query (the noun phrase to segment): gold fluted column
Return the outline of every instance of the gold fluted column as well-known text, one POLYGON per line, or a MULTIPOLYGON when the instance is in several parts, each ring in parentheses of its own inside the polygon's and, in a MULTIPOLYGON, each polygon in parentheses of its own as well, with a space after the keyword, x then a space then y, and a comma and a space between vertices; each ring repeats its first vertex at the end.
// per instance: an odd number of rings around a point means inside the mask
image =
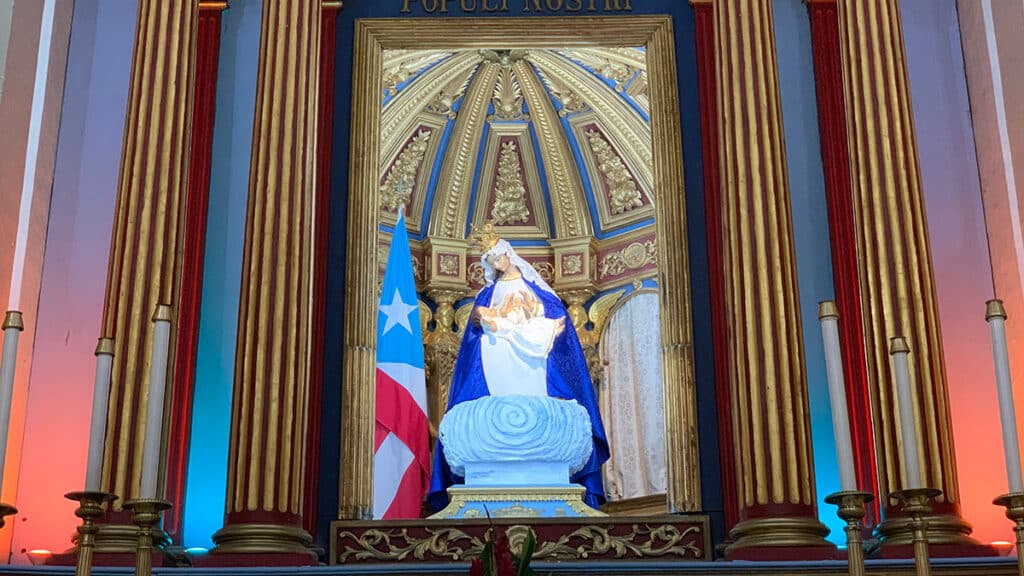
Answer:
POLYGON ((828 530, 817 520, 804 359, 778 81, 771 1, 767 0, 729 0, 714 2, 717 31, 719 123, 722 194, 722 231, 728 323, 732 406, 740 521, 730 533, 729 556, 756 558, 763 548, 800 547, 803 557, 809 553, 802 547, 814 547, 825 556, 832 552, 824 537, 828 530))
POLYGON ((294 555, 295 563, 315 561, 310 535, 302 528, 310 363, 311 293, 316 160, 317 104, 321 5, 317 0, 263 0, 255 117, 233 391, 225 526, 213 536, 216 553, 282 553, 294 555))
MULTIPOLYGON (((375 394, 374 378, 376 361, 376 312, 364 313, 346 313, 344 318, 342 404, 348 412, 342 419, 338 519, 372 519, 372 480, 374 439, 375 394)), ((378 287, 367 280, 377 278, 376 244, 379 209, 375 194, 379 186, 379 147, 381 128, 380 103, 376 92, 353 89, 350 134, 362 136, 360 149, 352 148, 350 161, 349 204, 346 250, 346 311, 375 311, 378 307, 378 287), (372 230, 363 234, 361 228, 372 230)), ((382 51, 368 20, 357 20, 354 33, 353 70, 353 87, 379 86, 381 81, 382 51)))
MULTIPOLYGON (((113 363, 101 489, 120 496, 120 501, 138 497, 146 422, 145 403, 149 393, 148 365, 152 343, 150 320, 158 303, 177 307, 187 186, 192 100, 198 11, 196 2, 168 2, 160 0, 139 0, 124 139, 116 201, 101 335, 114 341, 113 363)), ((135 551, 135 530, 118 503, 97 536, 97 551, 135 551)))
POLYGON ((919 461, 923 484, 943 491, 933 506, 935 514, 928 521, 931 542, 970 543, 968 525, 961 519, 943 351, 910 98, 898 0, 838 0, 856 237, 863 310, 864 334, 874 425, 880 495, 887 519, 878 528, 884 542, 907 544, 911 541, 910 526, 889 494, 907 486, 904 477, 896 391, 887 348, 890 337, 905 336, 913 353, 909 356, 915 406, 919 461))

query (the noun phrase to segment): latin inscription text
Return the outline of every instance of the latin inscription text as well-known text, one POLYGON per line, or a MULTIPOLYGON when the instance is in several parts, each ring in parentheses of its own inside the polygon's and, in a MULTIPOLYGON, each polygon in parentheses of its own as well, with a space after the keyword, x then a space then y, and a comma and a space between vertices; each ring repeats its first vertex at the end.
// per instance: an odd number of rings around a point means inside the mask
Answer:
POLYGON ((428 14, 439 13, 443 14, 455 11, 466 13, 507 13, 520 7, 523 13, 546 12, 611 12, 632 11, 631 0, 442 0, 401 0, 401 13, 411 13, 411 7, 417 4, 428 14))

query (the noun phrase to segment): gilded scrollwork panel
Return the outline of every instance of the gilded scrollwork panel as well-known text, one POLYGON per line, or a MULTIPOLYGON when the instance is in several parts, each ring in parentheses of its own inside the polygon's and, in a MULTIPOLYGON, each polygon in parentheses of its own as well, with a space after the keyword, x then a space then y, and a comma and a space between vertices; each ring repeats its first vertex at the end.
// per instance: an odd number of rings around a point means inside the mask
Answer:
POLYGON ((465 562, 479 555, 485 546, 486 532, 503 531, 508 538, 511 552, 521 554, 525 543, 532 534, 536 544, 531 561, 548 562, 583 560, 655 560, 696 561, 709 559, 707 518, 702 516, 689 517, 681 516, 671 520, 648 518, 632 518, 627 521, 597 521, 593 520, 535 521, 529 524, 497 520, 493 523, 465 524, 453 528, 436 521, 419 527, 401 523, 384 523, 380 526, 362 524, 336 523, 334 533, 332 563, 451 562, 465 562))
MULTIPOLYGON (((568 84, 568 88, 589 104, 592 109, 600 109, 608 124, 616 126, 623 139, 623 151, 632 163, 642 167, 647 174, 653 174, 654 158, 651 127, 639 114, 620 99, 608 93, 599 79, 578 68, 566 66, 566 58, 552 52, 538 51, 529 53, 529 61, 537 66, 543 73, 558 74, 568 84)), ((642 182, 643 186, 649 189, 653 189, 652 182, 642 182)))
POLYGON ((497 225, 503 237, 510 239, 546 239, 550 237, 549 215, 544 198, 536 150, 529 132, 529 125, 524 122, 501 122, 490 125, 481 163, 476 205, 472 214, 473 222, 480 223, 490 219, 497 225))

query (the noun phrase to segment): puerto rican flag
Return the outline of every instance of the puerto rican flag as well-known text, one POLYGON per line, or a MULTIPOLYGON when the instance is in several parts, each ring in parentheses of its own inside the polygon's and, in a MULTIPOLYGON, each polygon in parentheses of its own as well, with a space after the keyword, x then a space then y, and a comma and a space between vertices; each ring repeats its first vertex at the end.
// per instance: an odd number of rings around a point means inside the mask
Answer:
POLYGON ((423 345, 408 237, 405 226, 404 215, 400 214, 392 240, 379 305, 377 339, 374 480, 374 519, 419 518, 430 477, 430 461, 423 345))

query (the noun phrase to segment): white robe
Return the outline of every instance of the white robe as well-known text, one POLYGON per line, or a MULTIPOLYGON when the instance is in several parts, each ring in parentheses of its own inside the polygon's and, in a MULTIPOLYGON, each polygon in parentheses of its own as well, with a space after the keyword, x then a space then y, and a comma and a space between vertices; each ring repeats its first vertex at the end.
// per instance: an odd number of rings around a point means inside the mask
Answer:
MULTIPOLYGON (((547 396, 546 369, 547 359, 557 333, 558 321, 543 317, 543 313, 528 320, 523 312, 515 311, 504 317, 496 317, 494 330, 485 322, 480 323, 484 333, 481 338, 480 351, 483 370, 489 392, 493 396, 516 395, 547 396)), ((490 307, 498 310, 507 298, 518 292, 524 292, 539 305, 539 300, 521 277, 511 280, 496 282, 490 307)))

